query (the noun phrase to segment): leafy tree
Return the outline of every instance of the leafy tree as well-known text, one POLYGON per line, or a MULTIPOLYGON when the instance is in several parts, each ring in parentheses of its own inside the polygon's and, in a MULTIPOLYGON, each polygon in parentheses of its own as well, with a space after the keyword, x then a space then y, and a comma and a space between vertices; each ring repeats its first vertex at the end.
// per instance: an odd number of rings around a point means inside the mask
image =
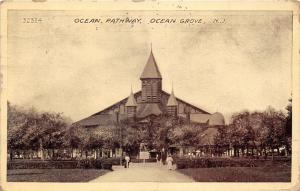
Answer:
POLYGON ((248 153, 249 144, 254 142, 255 137, 255 133, 253 128, 251 125, 251 120, 252 116, 251 116, 250 112, 246 111, 244 112, 238 113, 232 116, 232 124, 237 131, 235 135, 238 135, 232 137, 236 139, 235 141, 239 144, 238 145, 242 150, 242 154, 244 154, 244 151, 246 148, 248 153))
POLYGON ((136 121, 127 119, 124 119, 120 121, 118 132, 114 135, 118 135, 119 136, 115 136, 115 142, 119 143, 119 144, 125 152, 129 153, 132 155, 134 155, 138 153, 139 146, 142 141, 146 136, 146 132, 145 129, 142 128, 141 125, 137 124, 136 121))
POLYGON ((217 146, 218 152, 219 154, 223 153, 228 150, 230 145, 229 132, 229 126, 225 126, 221 128, 218 128, 218 134, 215 136, 214 141, 216 148, 217 146))
POLYGON ((272 155, 273 157, 273 150, 276 148, 279 155, 279 147, 280 147, 284 144, 285 140, 285 135, 284 137, 286 119, 285 115, 281 112, 276 110, 270 107, 264 112, 263 125, 268 129, 268 133, 266 138, 266 142, 267 146, 271 149, 272 155))
POLYGON ((12 160, 13 155, 12 151, 16 149, 25 149, 24 140, 23 141, 23 136, 26 132, 26 128, 22 128, 26 122, 26 114, 24 110, 23 109, 11 104, 12 103, 8 102, 7 107, 7 122, 8 128, 7 137, 8 149, 10 152, 10 156, 12 160))
POLYGON ((266 156, 266 152, 267 138, 268 134, 270 133, 268 128, 264 125, 263 121, 264 117, 264 113, 262 112, 255 112, 251 114, 251 126, 253 127, 254 133, 254 140, 253 145, 254 143, 254 148, 261 154, 259 155, 263 155, 263 151, 266 156))
POLYGON ((16 106, 12 105, 8 102, 8 147, 11 151, 15 149, 23 149, 42 150, 46 148, 51 149, 57 148, 62 146, 64 141, 63 139, 63 135, 69 123, 68 119, 65 118, 61 113, 39 112, 34 108, 26 109, 16 106))
POLYGON ((286 118, 285 135, 286 138, 285 145, 287 152, 288 155, 292 154, 291 153, 291 146, 292 130, 292 99, 293 98, 289 99, 289 103, 290 102, 286 108, 286 109, 288 112, 287 118, 286 118))
POLYGON ((116 141, 115 134, 116 136, 116 127, 112 126, 106 127, 84 127, 78 124, 73 124, 66 132, 65 136, 66 144, 67 145, 73 149, 80 149, 82 154, 84 150, 87 158, 87 152, 90 150, 97 150, 105 148, 108 149, 112 148, 114 144, 116 141))

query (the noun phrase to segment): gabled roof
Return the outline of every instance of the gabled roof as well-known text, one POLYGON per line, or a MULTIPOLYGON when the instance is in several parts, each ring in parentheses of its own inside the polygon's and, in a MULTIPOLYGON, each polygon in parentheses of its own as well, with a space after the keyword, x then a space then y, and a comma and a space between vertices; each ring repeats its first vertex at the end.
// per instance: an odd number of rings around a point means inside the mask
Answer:
POLYGON ((210 127, 211 126, 221 126, 225 125, 225 122, 224 117, 221 113, 217 112, 213 114, 200 114, 196 113, 194 114, 190 114, 190 120, 197 123, 208 123, 210 127))
POLYGON ((130 96, 129 96, 125 105, 127 107, 131 107, 129 106, 133 107, 136 107, 137 105, 137 103, 132 92, 131 92, 130 96))
POLYGON ((155 59, 153 55, 153 54, 151 49, 150 55, 146 64, 143 71, 141 76, 140 79, 155 78, 162 79, 162 77, 160 73, 159 69, 156 63, 155 59))
POLYGON ((194 114, 190 114, 190 119, 192 122, 201 123, 203 124, 208 122, 210 120, 211 114, 205 114, 198 113, 194 114))
MULTIPOLYGON (((102 125, 109 124, 115 122, 117 116, 110 114, 106 112, 112 109, 117 108, 118 108, 120 104, 124 104, 125 105, 128 98, 124 98, 118 102, 94 114, 75 123, 83 124, 87 126, 98 125, 102 125)), ((172 95, 164 91, 162 91, 162 96, 166 97, 163 99, 161 104, 148 105, 144 103, 137 103, 137 117, 138 117, 142 118, 148 114, 152 114, 157 115, 161 114, 164 110, 164 108, 160 108, 166 106, 168 98, 172 95)), ((206 123, 209 119, 210 113, 182 100, 176 97, 176 101, 179 103, 183 103, 191 107, 197 111, 202 113, 204 114, 190 114, 190 119, 195 122, 202 123, 206 123)), ((133 93, 134 98, 135 97, 141 96, 141 91, 137 91, 139 92, 133 93)), ((119 118, 122 119, 123 115, 119 114, 119 118)))
POLYGON ((169 97, 167 104, 167 106, 177 106, 178 104, 176 98, 175 98, 173 90, 172 89, 171 95, 169 97))
MULTIPOLYGON (((189 106, 197 111, 199 111, 205 114, 210 114, 210 113, 202 109, 200 109, 200 108, 193 105, 177 97, 176 100, 179 102, 181 102, 189 106)), ((168 96, 170 96, 170 94, 162 90, 162 94, 168 96)))
MULTIPOLYGON (((126 103, 127 98, 125 98, 120 101, 98 112, 93 114, 93 115, 97 115, 102 114, 106 111, 112 109, 112 108, 117 106, 122 103, 126 103)), ((191 104, 181 99, 177 98, 176 97, 177 102, 181 102, 185 104, 186 104, 191 107, 198 111, 199 111, 205 114, 210 114, 210 113, 191 104)), ((139 92, 134 93, 134 97, 140 96, 141 95, 141 91, 137 91, 139 92)), ((168 93, 164 91, 162 91, 162 94, 167 97, 171 95, 171 94, 168 93)), ((138 104, 140 104, 139 102, 138 104)))
MULTIPOLYGON (((116 116, 111 114, 99 114, 97 115, 93 115, 83 119, 73 124, 75 124, 85 126, 103 126, 112 125, 118 121, 115 120, 117 120, 116 116)), ((121 118, 125 116, 119 116, 121 118)))
POLYGON ((212 114, 209 120, 209 125, 212 126, 220 126, 225 125, 225 121, 224 117, 221 113, 217 112, 213 114, 212 114))
MULTIPOLYGON (((125 104, 128 98, 125 98, 117 102, 116 103, 111 105, 100 111, 96 113, 92 114, 92 116, 96 115, 103 114, 107 111, 115 107, 116 107, 121 104, 125 104)), ((140 96, 142 92, 141 91, 137 91, 139 92, 133 93, 134 97, 140 96)))
POLYGON ((142 118, 146 117, 150 115, 154 115, 158 116, 158 115, 162 114, 162 112, 158 104, 156 103, 145 103, 147 104, 143 104, 137 112, 137 116, 138 118, 142 118))

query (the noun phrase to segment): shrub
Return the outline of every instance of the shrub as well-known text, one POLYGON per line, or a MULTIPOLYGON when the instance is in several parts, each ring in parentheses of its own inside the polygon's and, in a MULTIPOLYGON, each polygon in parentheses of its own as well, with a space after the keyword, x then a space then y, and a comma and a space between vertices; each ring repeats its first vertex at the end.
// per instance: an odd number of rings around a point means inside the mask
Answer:
POLYGON ((78 160, 77 164, 77 168, 82 168, 86 169, 93 168, 92 160, 88 159, 81 159, 83 160, 78 160))
MULTIPOLYGON (((131 162, 136 163, 143 163, 144 161, 143 159, 131 159, 131 162)), ((155 158, 151 158, 150 159, 146 159, 145 158, 145 162, 156 162, 156 159, 155 158)))
POLYGON ((101 160, 97 159, 99 160, 92 160, 91 163, 93 168, 97 169, 101 169, 102 168, 102 164, 101 160))
POLYGON ((120 165, 120 159, 121 161, 120 157, 116 158, 111 158, 101 159, 107 161, 111 163, 113 164, 111 165, 120 165))
POLYGON ((102 169, 105 169, 112 170, 112 163, 108 161, 104 161, 106 160, 102 161, 101 166, 102 169))

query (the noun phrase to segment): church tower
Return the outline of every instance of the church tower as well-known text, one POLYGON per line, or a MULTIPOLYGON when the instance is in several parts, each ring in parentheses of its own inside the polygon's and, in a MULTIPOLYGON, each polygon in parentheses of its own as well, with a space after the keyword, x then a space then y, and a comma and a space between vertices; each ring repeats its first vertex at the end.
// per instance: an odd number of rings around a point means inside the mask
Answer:
POLYGON ((151 49, 150 55, 149 57, 145 67, 140 78, 142 82, 142 102, 145 103, 158 103, 161 101, 162 83, 162 78, 159 70, 154 57, 153 55, 152 48, 151 49))
POLYGON ((132 90, 131 93, 127 100, 126 104, 125 105, 127 112, 127 117, 130 118, 134 118, 136 117, 137 103, 135 99, 132 90))
POLYGON ((174 95, 173 89, 172 87, 172 91, 170 96, 169 97, 167 104, 167 110, 168 114, 175 117, 177 116, 177 112, 178 104, 176 99, 174 95))

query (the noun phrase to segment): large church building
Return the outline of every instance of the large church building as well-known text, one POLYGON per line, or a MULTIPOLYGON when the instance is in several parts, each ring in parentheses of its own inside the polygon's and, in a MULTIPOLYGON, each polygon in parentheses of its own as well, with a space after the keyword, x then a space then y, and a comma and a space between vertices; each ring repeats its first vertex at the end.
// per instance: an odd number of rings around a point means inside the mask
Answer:
POLYGON ((217 132, 217 128, 224 125, 224 118, 222 114, 218 112, 212 114, 181 99, 177 98, 175 92, 168 93, 162 89, 162 76, 160 72, 154 56, 151 49, 150 55, 140 77, 141 83, 141 90, 135 93, 131 92, 128 97, 90 116, 77 122, 76 123, 87 128, 106 126, 104 127, 111 126, 121 120, 128 118, 133 118, 138 121, 146 120, 150 116, 157 116, 165 114, 173 116, 179 116, 195 124, 195 123, 207 127, 206 131, 203 132, 203 141, 203 145, 207 144, 211 144, 213 137, 217 132))

